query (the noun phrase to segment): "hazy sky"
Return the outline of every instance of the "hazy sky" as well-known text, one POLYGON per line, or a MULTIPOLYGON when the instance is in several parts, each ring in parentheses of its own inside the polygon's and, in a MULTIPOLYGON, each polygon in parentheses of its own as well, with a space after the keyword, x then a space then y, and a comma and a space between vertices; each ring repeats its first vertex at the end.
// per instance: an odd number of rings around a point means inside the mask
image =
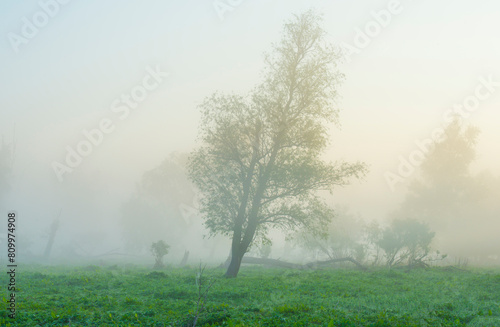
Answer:
POLYGON ((270 44, 279 40, 284 20, 311 7, 324 14, 324 26, 332 43, 357 47, 359 51, 340 67, 346 78, 341 88, 338 105, 341 110, 342 131, 334 131, 327 159, 365 160, 372 168, 366 180, 337 192, 338 201, 345 203, 368 219, 381 219, 403 192, 399 187, 392 193, 383 175, 388 172, 397 173, 400 157, 406 158, 418 148, 414 141, 429 138, 433 129, 444 124, 443 114, 475 93, 482 79, 488 81, 492 90, 467 120, 482 129, 478 147, 479 159, 476 167, 499 173, 500 159, 499 153, 500 51, 500 3, 492 1, 421 0, 381 1, 369 0, 297 1, 230 0, 212 1, 77 1, 19 1, 8 0, 0 2, 0 61, 1 65, 0 132, 9 142, 15 130, 16 152, 13 189, 4 206, 18 210, 28 219, 48 220, 63 206, 69 207, 67 214, 83 224, 88 218, 77 207, 106 203, 95 220, 115 215, 116 206, 129 196, 144 171, 154 168, 172 151, 188 151, 195 146, 199 114, 197 105, 215 90, 246 92, 259 81, 263 52, 270 50, 270 44), (103 118, 111 120, 114 127, 72 173, 65 174, 63 183, 59 181, 51 167, 54 162, 64 162, 68 146, 74 148, 85 138, 82 131, 95 129, 103 118), (140 84, 151 69, 168 73, 124 119, 111 109, 114 102, 140 84), (368 36, 369 45, 361 47, 359 31, 368 29, 373 36, 368 36), (388 8, 394 11, 387 17, 377 13, 388 8), (375 17, 385 20, 381 28, 375 17), (42 7, 51 12, 52 17, 44 13, 42 7), (40 27, 28 28, 36 22, 40 27))

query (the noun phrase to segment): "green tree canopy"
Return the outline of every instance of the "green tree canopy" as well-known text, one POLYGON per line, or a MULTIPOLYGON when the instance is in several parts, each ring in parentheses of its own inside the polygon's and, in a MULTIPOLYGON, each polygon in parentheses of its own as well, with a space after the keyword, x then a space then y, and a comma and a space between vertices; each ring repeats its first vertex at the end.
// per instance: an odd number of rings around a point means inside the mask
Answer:
POLYGON ((320 18, 311 11, 298 16, 284 25, 284 32, 281 41, 273 46, 273 51, 265 56, 266 66, 262 82, 247 97, 216 93, 206 99, 201 106, 200 138, 203 145, 193 153, 190 164, 190 176, 202 194, 201 210, 208 228, 212 234, 223 234, 232 236, 232 259, 225 276, 235 277, 239 270, 241 259, 255 238, 265 236, 270 227, 277 227, 290 232, 300 226, 318 231, 332 218, 332 213, 317 193, 318 190, 331 190, 335 186, 346 185, 352 176, 359 177, 367 170, 363 163, 327 163, 321 160, 320 156, 328 144, 328 129, 338 122, 338 111, 333 104, 342 75, 336 70, 340 52, 324 42, 325 32, 320 26, 320 18))

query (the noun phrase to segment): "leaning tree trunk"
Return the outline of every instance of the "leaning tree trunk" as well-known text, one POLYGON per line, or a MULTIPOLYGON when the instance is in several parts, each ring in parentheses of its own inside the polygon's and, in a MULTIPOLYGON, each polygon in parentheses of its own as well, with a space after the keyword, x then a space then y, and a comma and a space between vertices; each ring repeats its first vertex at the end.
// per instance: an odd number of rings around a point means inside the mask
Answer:
POLYGON ((237 247, 232 249, 230 261, 229 265, 226 272, 225 277, 230 278, 235 278, 240 270, 242 259, 246 251, 242 251, 240 247, 239 246, 237 247))
POLYGON ((230 262, 227 268, 226 272, 225 277, 232 278, 237 277, 241 264, 241 260, 245 252, 241 253, 241 243, 242 225, 241 220, 234 230, 231 248, 230 258, 230 262))
POLYGON ((232 278, 233 278, 237 277, 241 264, 241 259, 239 259, 239 256, 236 256, 232 255, 230 263, 225 274, 225 277, 232 278))
POLYGON ((250 245, 254 238, 257 226, 257 221, 255 213, 250 218, 243 237, 241 237, 241 233, 235 233, 233 236, 233 240, 231 254, 231 261, 227 270, 225 276, 229 278, 233 278, 237 277, 241 264, 243 257, 249 248, 250 245))

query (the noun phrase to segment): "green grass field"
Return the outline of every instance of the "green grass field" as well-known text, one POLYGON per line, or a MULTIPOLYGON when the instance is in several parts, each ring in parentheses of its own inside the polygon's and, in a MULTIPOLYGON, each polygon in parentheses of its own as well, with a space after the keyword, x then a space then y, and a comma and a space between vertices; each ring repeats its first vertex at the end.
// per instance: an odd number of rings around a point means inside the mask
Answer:
MULTIPOLYGON (((224 269, 207 269, 203 276, 205 280, 215 279, 215 283, 208 293, 206 310, 200 315, 197 326, 500 326, 500 270, 473 269, 469 271, 449 270, 442 268, 422 269, 411 271, 378 269, 363 271, 341 269, 304 271, 243 267, 237 279, 221 279, 224 269)), ((8 318, 6 309, 1 311, 0 321, 2 326, 191 326, 198 298, 196 279, 197 267, 179 269, 175 267, 156 272, 146 268, 106 267, 21 267, 17 271, 17 315, 15 319, 8 318)), ((6 276, 2 276, 1 281, 5 286, 8 282, 6 276)), ((8 297, 4 286, 4 306, 8 297)))

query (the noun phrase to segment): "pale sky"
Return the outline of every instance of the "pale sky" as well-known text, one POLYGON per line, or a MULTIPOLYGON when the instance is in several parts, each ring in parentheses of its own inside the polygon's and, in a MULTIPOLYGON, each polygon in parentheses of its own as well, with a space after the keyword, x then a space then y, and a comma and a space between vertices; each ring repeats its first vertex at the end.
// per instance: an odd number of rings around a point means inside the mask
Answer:
MULTIPOLYGON (((263 55, 280 36, 283 22, 294 14, 313 8, 324 14, 324 27, 332 43, 355 46, 358 33, 376 22, 373 14, 397 5, 398 13, 390 15, 390 21, 369 39, 370 43, 340 67, 347 78, 340 89, 339 105, 342 130, 332 133, 332 146, 326 155, 327 159, 363 160, 370 165, 371 171, 364 181, 338 191, 337 200, 348 205, 367 219, 382 219, 402 195, 403 187, 392 193, 384 178, 385 172, 397 172, 400 156, 407 158, 416 148, 415 141, 430 137, 432 130, 444 124, 443 113, 473 94, 482 79, 500 82, 500 3, 492 1, 421 0, 381 1, 356 0, 266 1, 260 0, 222 1, 70 1, 66 4, 48 0, 36 1, 4 0, 0 5, 0 61, 1 65, 0 132, 9 142, 15 130, 16 152, 13 189, 3 206, 22 211, 27 219, 49 219, 62 205, 79 220, 87 218, 78 216, 79 194, 90 194, 109 205, 102 210, 103 217, 116 215, 116 207, 128 197, 144 172, 155 167, 173 151, 188 152, 195 146, 199 114, 197 106, 205 97, 218 90, 245 93, 258 83, 263 55), (84 137, 81 131, 94 129, 105 116, 113 121, 115 128, 60 184, 51 163, 64 161, 68 146, 75 148, 84 137), (170 74, 122 121, 111 109, 112 102, 139 84, 147 73, 147 66, 170 74), (213 3, 240 3, 220 17, 213 3), (38 31, 25 38, 26 21, 32 22, 40 18, 38 31), (50 4, 53 15, 44 21, 42 4, 50 4)), ((500 84, 467 120, 482 129, 478 149, 478 169, 489 169, 498 175, 500 166, 499 123, 500 84)))

